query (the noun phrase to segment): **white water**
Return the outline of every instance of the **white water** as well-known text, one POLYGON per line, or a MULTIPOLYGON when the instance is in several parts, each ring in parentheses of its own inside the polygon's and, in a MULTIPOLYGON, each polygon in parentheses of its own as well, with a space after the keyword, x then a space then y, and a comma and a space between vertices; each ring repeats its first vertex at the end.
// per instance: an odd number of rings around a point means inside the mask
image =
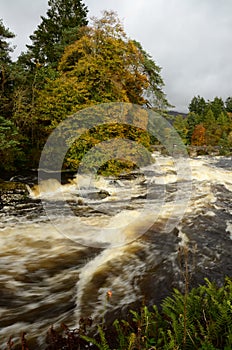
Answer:
MULTIPOLYGON (((146 277, 157 274, 157 283, 164 283, 167 276, 178 276, 179 270, 176 260, 179 246, 191 246, 192 242, 202 245, 202 252, 199 258, 205 271, 217 265, 219 257, 223 257, 223 246, 231 252, 232 228, 231 209, 228 199, 232 191, 232 171, 217 167, 218 158, 203 157, 199 159, 190 159, 191 179, 181 179, 172 158, 158 156, 156 164, 142 169, 141 174, 132 180, 122 179, 118 180, 78 176, 64 186, 56 180, 50 179, 28 190, 32 199, 42 199, 46 206, 51 222, 44 211, 33 217, 30 207, 24 209, 24 215, 11 216, 10 206, 5 206, 1 215, 0 238, 1 253, 0 258, 0 277, 5 304, 0 306, 2 324, 0 333, 2 337, 20 330, 30 330, 30 333, 38 334, 38 330, 44 331, 51 323, 64 321, 75 327, 81 315, 90 315, 96 319, 103 317, 108 312, 117 308, 122 308, 138 300, 143 300, 147 288, 153 300, 151 285, 156 281, 147 282, 146 277), (211 226, 218 221, 218 239, 209 233, 208 240, 197 242, 198 233, 192 238, 192 233, 199 230, 199 235, 209 229, 209 221, 211 226), (105 198, 90 199, 88 193, 97 193, 103 189, 110 195, 105 198), (190 181, 192 186, 191 196, 187 204, 181 200, 190 181), (178 230, 179 243, 174 246, 171 231, 176 225, 178 230), (143 234, 152 226, 149 241, 143 234), (112 298, 107 301, 106 294, 108 290, 112 290, 112 298), (33 319, 37 321, 32 328, 31 324, 33 319), (173 272, 165 269, 167 263, 168 269, 173 268, 173 272), (225 218, 219 219, 223 213, 225 218), (31 318, 27 315, 32 312, 31 318)), ((154 286, 154 295, 158 293, 154 286)))

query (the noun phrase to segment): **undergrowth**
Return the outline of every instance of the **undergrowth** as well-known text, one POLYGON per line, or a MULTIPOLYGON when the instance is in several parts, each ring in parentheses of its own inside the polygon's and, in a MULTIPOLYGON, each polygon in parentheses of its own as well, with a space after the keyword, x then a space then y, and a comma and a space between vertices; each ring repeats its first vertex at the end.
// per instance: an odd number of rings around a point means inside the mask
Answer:
MULTIPOLYGON (((161 311, 155 305, 150 309, 144 305, 139 312, 131 311, 130 317, 126 320, 115 320, 113 324, 109 325, 104 322, 100 325, 93 327, 90 319, 81 319, 80 324, 78 329, 71 330, 67 326, 63 325, 61 331, 57 331, 51 327, 47 334, 44 344, 44 349, 49 350, 80 350, 84 349, 117 350, 184 350, 192 349, 203 350, 232 350, 232 279, 226 277, 224 285, 220 287, 206 279, 205 284, 193 289, 186 294, 182 294, 178 290, 174 290, 171 296, 164 299, 161 305, 161 311)), ((29 350, 35 350, 30 347, 24 332, 21 338, 21 346, 16 349, 29 350)), ((12 338, 10 338, 4 349, 11 350, 15 349, 12 338)))

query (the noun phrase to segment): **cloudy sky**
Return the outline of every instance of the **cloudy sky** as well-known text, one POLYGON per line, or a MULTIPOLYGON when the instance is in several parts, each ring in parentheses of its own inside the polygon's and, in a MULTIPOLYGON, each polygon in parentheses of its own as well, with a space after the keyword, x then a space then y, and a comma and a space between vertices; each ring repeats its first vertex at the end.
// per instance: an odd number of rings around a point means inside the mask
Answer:
MULTIPOLYGON (((232 95, 232 0, 140 0, 83 0, 89 9, 89 16, 100 16, 103 10, 115 10, 123 22, 128 36, 141 42, 146 51, 149 52, 158 65, 162 67, 161 73, 165 83, 164 89, 169 101, 173 104, 178 111, 186 111, 189 103, 193 96, 200 95, 207 99, 211 99, 218 95, 224 99, 232 95)), ((3 18, 4 24, 12 30, 17 36, 13 42, 17 47, 15 56, 25 49, 25 44, 29 42, 29 35, 33 33, 40 21, 40 16, 46 14, 47 6, 47 0, 0 0, 0 18, 3 18)))

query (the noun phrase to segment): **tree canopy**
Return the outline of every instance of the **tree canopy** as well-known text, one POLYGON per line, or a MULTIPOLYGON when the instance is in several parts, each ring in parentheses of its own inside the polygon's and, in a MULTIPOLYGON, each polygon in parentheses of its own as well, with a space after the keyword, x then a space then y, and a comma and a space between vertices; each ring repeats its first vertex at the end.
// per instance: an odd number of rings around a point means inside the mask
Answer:
MULTIPOLYGON (((89 25, 87 18, 88 8, 79 0, 48 0, 48 9, 46 15, 41 17, 41 22, 30 37, 32 42, 27 47, 27 51, 21 54, 16 62, 12 62, 11 57, 12 48, 9 41, 15 36, 0 20, 0 122, 2 149, 1 158, 5 151, 3 169, 9 165, 12 169, 18 158, 28 159, 28 166, 37 167, 42 149, 48 136, 60 122, 76 112, 95 105, 112 102, 127 102, 160 111, 164 111, 169 105, 163 90, 164 85, 161 74, 161 69, 150 55, 145 51, 140 43, 128 37, 125 32, 122 24, 114 12, 105 12, 101 18, 93 18, 89 25), (9 137, 12 133, 12 143, 9 137), (17 157, 13 156, 14 150, 17 157)), ((228 153, 232 145, 232 99, 230 95, 224 102, 221 97, 216 97, 211 101, 207 101, 199 95, 192 98, 189 105, 188 117, 179 115, 171 121, 186 145, 206 145, 219 146, 228 153)), ((112 116, 110 131, 103 126, 84 134, 79 143, 74 143, 68 155, 71 164, 77 164, 86 150, 98 143, 109 139, 110 133, 117 137, 127 137, 149 148, 150 142, 159 142, 143 131, 146 127, 146 118, 145 113, 143 117, 139 116, 140 122, 138 129, 123 125, 116 127, 112 116)))
POLYGON ((163 82, 159 73, 160 69, 150 57, 142 48, 142 47, 127 37, 121 24, 117 16, 112 12, 105 12, 101 19, 94 19, 92 25, 82 29, 82 35, 80 39, 67 46, 58 66, 59 76, 55 79, 49 79, 44 89, 40 94, 38 100, 38 109, 40 117, 58 122, 69 115, 79 110, 97 103, 110 102, 128 102, 143 105, 150 105, 154 106, 154 102, 160 105, 167 105, 167 101, 162 90, 163 82), (148 95, 152 91, 154 98, 152 102, 148 95))
POLYGON ((56 66, 66 46, 77 39, 78 33, 80 27, 87 25, 87 7, 82 2, 82 0, 49 0, 48 3, 47 17, 41 16, 42 21, 38 27, 30 37, 32 44, 27 46, 27 47, 32 58, 41 64, 49 64, 53 66, 56 66))
POLYGON ((11 95, 13 87, 12 84, 12 63, 11 59, 10 54, 13 50, 8 40, 14 38, 15 35, 3 24, 3 20, 0 19, 0 116, 9 117, 12 111, 12 100, 11 95))
POLYGON ((198 96, 193 97, 189 105, 189 110, 190 112, 186 119, 180 116, 174 121, 174 125, 177 129, 185 144, 188 144, 196 146, 216 146, 220 147, 222 153, 229 152, 232 145, 232 117, 230 110, 231 97, 228 97, 225 102, 219 97, 215 97, 212 101, 208 100, 208 101, 198 95, 198 96), (184 135, 182 134, 184 129, 184 135))

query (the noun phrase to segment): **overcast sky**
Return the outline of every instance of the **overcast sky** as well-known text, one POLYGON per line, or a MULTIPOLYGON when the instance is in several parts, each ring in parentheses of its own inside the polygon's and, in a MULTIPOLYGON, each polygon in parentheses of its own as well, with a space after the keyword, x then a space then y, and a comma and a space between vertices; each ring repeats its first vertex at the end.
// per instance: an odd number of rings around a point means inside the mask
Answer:
MULTIPOLYGON (((128 36, 141 42, 146 51, 150 53, 157 64, 162 67, 161 74, 165 83, 164 89, 169 101, 173 104, 178 111, 186 111, 189 103, 193 96, 200 95, 207 99, 211 99, 218 95, 224 99, 232 95, 232 0, 116 0, 83 0, 89 10, 89 16, 100 16, 103 10, 115 10, 123 22, 128 36)), ((25 44, 29 42, 29 35, 33 33, 40 21, 40 16, 46 14, 48 0, 0 0, 0 18, 3 18, 4 24, 14 32, 17 36, 13 42, 17 47, 15 56, 25 49, 25 44)))

